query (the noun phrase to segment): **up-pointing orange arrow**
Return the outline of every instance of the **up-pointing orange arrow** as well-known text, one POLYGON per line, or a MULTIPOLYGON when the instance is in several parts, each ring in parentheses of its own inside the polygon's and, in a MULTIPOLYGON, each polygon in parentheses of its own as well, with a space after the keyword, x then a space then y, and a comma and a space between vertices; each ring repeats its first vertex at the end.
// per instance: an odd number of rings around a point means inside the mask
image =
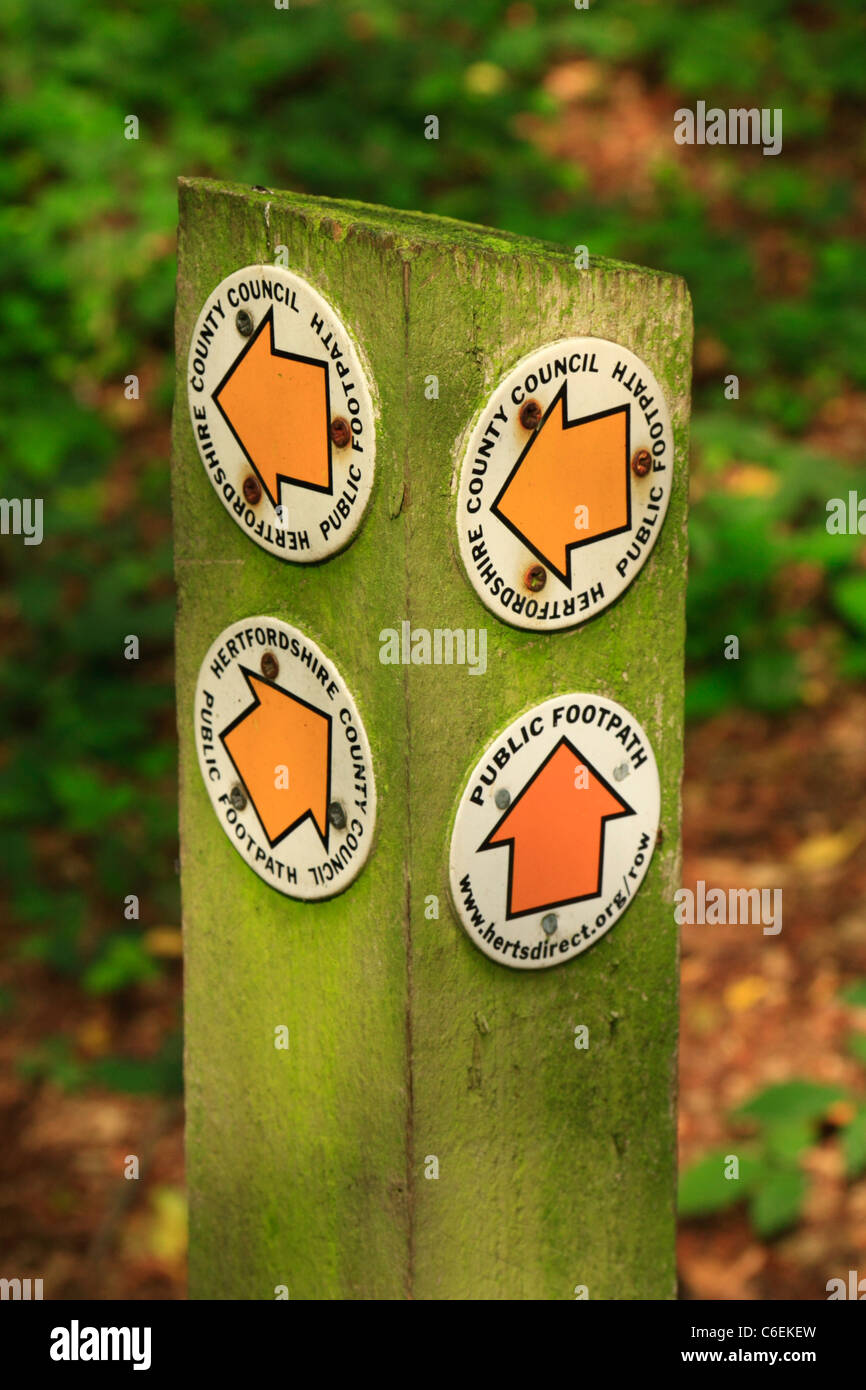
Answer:
POLYGON ((273 309, 269 311, 214 393, 213 398, 275 507, 279 502, 281 480, 328 493, 332 492, 332 476, 328 371, 326 362, 276 349, 274 341, 273 309))
POLYGON ((521 791, 478 850, 489 850, 505 844, 510 845, 507 917, 513 918, 558 907, 599 895, 602 883, 605 830, 606 821, 636 814, 564 736, 521 791))
POLYGON ((517 461, 490 509, 534 554, 570 587, 571 550, 631 528, 629 472, 629 406, 625 405, 571 421, 566 415, 566 385, 562 386, 517 461))
POLYGON ((305 701, 264 680, 245 668, 241 668, 255 700, 221 735, 221 739, 255 809, 272 848, 309 816, 315 825, 327 851, 328 827, 327 811, 330 795, 331 717, 305 701), (288 770, 288 786, 284 775, 277 774, 282 766, 288 770))

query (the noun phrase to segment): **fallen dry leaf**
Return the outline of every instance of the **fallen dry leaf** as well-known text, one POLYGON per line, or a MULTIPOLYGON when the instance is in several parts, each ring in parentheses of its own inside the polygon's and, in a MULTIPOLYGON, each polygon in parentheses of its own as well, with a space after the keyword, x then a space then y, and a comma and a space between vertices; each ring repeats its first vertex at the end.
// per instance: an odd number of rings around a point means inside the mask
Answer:
POLYGON ((166 958, 182 958, 183 950, 182 932, 179 928, 168 926, 158 926, 150 929, 144 934, 144 944, 149 953, 154 956, 166 958))
POLYGON ((861 826, 855 825, 837 832, 817 834, 801 841, 792 853, 791 860, 798 868, 807 872, 814 872, 835 867, 845 861, 862 841, 863 831, 861 826))
POLYGON ((727 472, 724 479, 724 487, 727 492, 737 496, 748 497, 766 497, 774 495, 778 490, 781 478, 777 472, 757 465, 743 464, 734 467, 727 472))
POLYGON ((745 977, 730 984, 724 991, 724 1003, 730 1011, 736 1013, 744 1012, 764 998, 768 990, 768 982, 761 976, 754 975, 745 977))

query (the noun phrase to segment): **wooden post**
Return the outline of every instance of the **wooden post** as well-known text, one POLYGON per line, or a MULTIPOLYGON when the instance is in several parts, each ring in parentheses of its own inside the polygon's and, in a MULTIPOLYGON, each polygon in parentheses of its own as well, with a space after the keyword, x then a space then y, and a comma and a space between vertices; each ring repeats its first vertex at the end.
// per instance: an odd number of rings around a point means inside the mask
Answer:
POLYGON ((190 1295, 208 1298, 293 1299, 574 1299, 644 1299, 674 1297, 677 944, 672 895, 679 884, 690 302, 678 278, 604 260, 576 270, 571 251, 449 220, 192 179, 181 183, 173 476, 177 584, 177 682, 186 989, 187 1160, 191 1210, 190 1295), (579 629, 541 635, 507 626, 482 607, 461 566, 456 541, 454 483, 469 425, 495 386, 522 356, 553 340, 576 335, 607 338, 638 353, 662 384, 672 416, 677 459, 669 511, 654 552, 619 602, 579 629), (509 970, 476 950, 454 913, 447 882, 453 812, 470 767, 493 737, 523 709, 569 689, 593 691, 629 706, 652 741, 661 780, 661 840, 642 888, 621 921, 581 957, 548 970, 509 970), (273 262, 283 245, 289 266, 337 307, 369 363, 378 408, 376 482, 364 523, 349 548, 318 566, 286 564, 252 543, 218 503, 196 450, 187 410, 187 351, 196 316, 218 281, 243 265, 273 262), (199 664, 214 638, 233 620, 268 613, 302 628, 334 660, 357 700, 373 750, 379 800, 376 848, 349 890, 324 902, 296 902, 263 884, 228 843, 205 792, 193 738, 193 700, 199 664), (488 670, 476 679, 462 666, 382 665, 379 632, 407 620, 415 627, 488 630, 488 670), (590 1049, 575 1050, 574 1029, 589 1028, 590 1049), (288 1028, 289 1050, 273 1047, 279 1025, 288 1028), (438 400, 424 394, 430 376, 439 378, 438 400), (431 895, 439 900, 438 920, 424 916, 431 895))

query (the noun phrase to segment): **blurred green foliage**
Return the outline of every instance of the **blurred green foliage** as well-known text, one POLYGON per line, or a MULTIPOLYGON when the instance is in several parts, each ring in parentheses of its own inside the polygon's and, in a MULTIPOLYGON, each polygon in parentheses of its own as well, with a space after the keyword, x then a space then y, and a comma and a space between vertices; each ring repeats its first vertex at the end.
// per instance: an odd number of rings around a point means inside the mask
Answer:
MULTIPOLYGON (((731 1114, 734 1122, 754 1130, 753 1137, 708 1154, 680 1173, 679 1204, 680 1217, 699 1219, 747 1201, 751 1222, 760 1238, 770 1238, 794 1226, 801 1216, 809 1185, 802 1161, 807 1153, 829 1132, 838 1132, 847 1177, 852 1181, 866 1173, 866 1098, 861 1094, 850 1094, 842 1088, 802 1079, 794 1079, 768 1086, 731 1114), (737 1158, 737 1169, 730 1161, 737 1158)), ((856 1008, 866 1007, 866 980, 860 980, 841 995, 843 1001, 856 1008)), ((866 1065, 866 1033, 854 1031, 848 1035, 848 1050, 856 1060, 866 1065)))
POLYGON ((836 672, 865 675, 866 583, 858 538, 827 535, 824 503, 856 483, 852 470, 799 442, 826 403, 866 386, 866 260, 860 255, 857 186, 864 150, 861 0, 790 4, 787 0, 607 0, 577 12, 564 0, 479 0, 461 7, 448 0, 293 0, 289 10, 228 0, 141 0, 118 7, 105 0, 0 0, 0 192, 0 462, 3 495, 43 497, 46 539, 37 550, 3 538, 0 861, 15 917, 31 928, 25 950, 96 991, 120 991, 150 978, 153 963, 132 931, 105 942, 125 892, 141 894, 144 923, 177 919, 170 644, 172 611, 166 422, 170 406, 177 175, 197 173, 448 214, 675 271, 687 277, 694 299, 698 340, 695 434, 702 483, 694 511, 689 609, 690 709, 705 715, 735 702, 783 710, 804 696, 803 633, 824 632, 836 672), (642 190, 597 184, 579 162, 545 155, 544 131, 556 131, 561 106, 544 77, 567 62, 591 64, 602 104, 619 74, 632 72, 670 132, 642 190), (697 101, 784 109, 784 153, 772 159, 755 150, 715 148, 684 164, 672 139, 674 109, 697 101), (771 476, 772 486, 744 496, 726 482, 733 465, 771 476), (142 380, 140 409, 123 398, 128 373, 142 380), (720 659, 727 633, 740 636, 740 661, 720 659), (141 662, 123 660, 127 633, 141 637, 141 662), (724 400, 725 373, 739 375, 741 400, 724 400), (440 140, 423 139, 424 117, 439 115, 440 140), (128 114, 140 119, 139 140, 123 138, 128 114), (802 602, 789 575, 814 577, 802 602), (772 277, 777 262, 797 273, 772 277))
POLYGON ((45 1079, 66 1091, 76 1091, 88 1085, 98 1085, 131 1093, 159 1094, 172 1095, 182 1091, 182 1058, 179 1032, 167 1036, 156 1056, 150 1059, 107 1056, 87 1061, 78 1058, 68 1037, 60 1033, 43 1039, 39 1049, 18 1058, 17 1069, 20 1075, 31 1080, 45 1079))

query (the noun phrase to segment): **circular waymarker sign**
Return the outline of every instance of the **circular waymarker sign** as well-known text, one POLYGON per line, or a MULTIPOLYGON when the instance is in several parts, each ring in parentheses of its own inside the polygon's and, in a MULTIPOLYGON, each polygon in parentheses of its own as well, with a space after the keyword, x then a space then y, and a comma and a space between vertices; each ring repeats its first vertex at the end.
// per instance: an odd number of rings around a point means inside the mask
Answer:
POLYGON ((372 488, 375 452, 375 424, 370 390, 352 337, 334 309, 303 279, 281 267, 263 264, 245 267, 224 279, 205 302, 193 332, 188 357, 188 397, 193 434, 208 477, 229 514, 259 546, 282 558, 303 564, 324 559, 348 545, 359 525, 372 488))
POLYGON ((567 961, 587 949, 615 924, 639 890, 655 848, 660 808, 659 780, 653 752, 643 728, 625 708, 604 696, 575 693, 555 696, 523 714, 499 735, 475 765, 459 802, 451 840, 450 885, 457 912, 472 941, 494 961, 519 969, 540 969, 567 961))
POLYGON ((460 553, 470 581, 485 605, 506 623, 528 630, 549 631, 571 627, 589 619, 615 601, 637 575, 651 551, 663 523, 670 496, 674 453, 670 417, 661 387, 644 363, 628 349, 600 338, 568 338, 553 343, 522 359, 492 394, 473 429, 462 464, 457 509, 460 553))
POLYGON ((358 708, 331 660, 303 632, 273 617, 255 616, 231 624, 214 640, 201 665, 196 690, 194 718, 197 753, 208 795, 226 835, 247 864, 268 884, 290 897, 314 901, 337 894, 354 880, 370 853, 375 819, 376 795, 370 748, 358 708))

